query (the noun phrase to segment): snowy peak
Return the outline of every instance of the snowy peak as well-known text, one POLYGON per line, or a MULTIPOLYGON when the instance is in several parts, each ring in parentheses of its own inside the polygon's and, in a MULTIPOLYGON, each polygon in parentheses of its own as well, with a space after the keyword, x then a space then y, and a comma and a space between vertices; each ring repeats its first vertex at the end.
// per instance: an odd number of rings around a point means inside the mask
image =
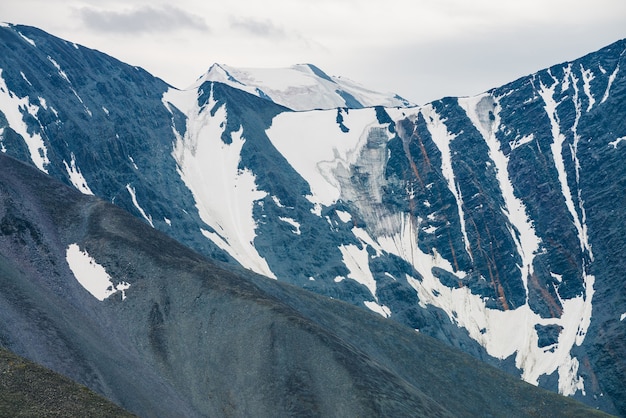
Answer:
POLYGON ((345 78, 330 76, 313 64, 299 64, 286 68, 236 68, 221 64, 213 64, 205 74, 196 81, 195 87, 206 81, 220 82, 245 91, 297 111, 320 109, 330 109, 339 107, 360 108, 376 106, 395 107, 408 107, 414 105, 396 94, 375 92, 345 78))

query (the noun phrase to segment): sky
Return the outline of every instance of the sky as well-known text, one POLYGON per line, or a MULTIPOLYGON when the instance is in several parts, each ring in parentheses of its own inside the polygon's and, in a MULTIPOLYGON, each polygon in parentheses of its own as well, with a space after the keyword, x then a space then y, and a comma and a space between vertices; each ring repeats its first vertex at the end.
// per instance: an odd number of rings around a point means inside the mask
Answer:
POLYGON ((215 62, 232 66, 250 68, 286 67, 301 63, 313 63, 330 75, 346 77, 374 90, 396 93, 420 105, 447 96, 472 96, 558 63, 575 59, 626 37, 626 0, 612 0, 377 0, 179 0, 175 1, 143 0, 1 0, 0 5, 0 21, 35 26, 63 39, 104 52, 127 63, 138 66, 178 88, 187 88, 215 62))

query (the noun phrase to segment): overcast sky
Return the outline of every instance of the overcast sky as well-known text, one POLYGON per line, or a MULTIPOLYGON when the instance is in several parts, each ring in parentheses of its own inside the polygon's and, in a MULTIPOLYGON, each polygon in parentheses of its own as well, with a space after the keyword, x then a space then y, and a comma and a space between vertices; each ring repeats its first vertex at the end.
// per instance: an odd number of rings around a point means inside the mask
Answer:
POLYGON ((140 66, 178 88, 187 88, 215 62, 241 67, 285 67, 298 63, 313 63, 329 74, 344 76, 376 90, 393 92, 420 104, 448 96, 474 95, 554 64, 577 58, 626 37, 626 0, 620 0, 331 0, 180 0, 176 1, 142 0, 0 0, 0 21, 36 26, 59 37, 102 51, 130 64, 140 66))

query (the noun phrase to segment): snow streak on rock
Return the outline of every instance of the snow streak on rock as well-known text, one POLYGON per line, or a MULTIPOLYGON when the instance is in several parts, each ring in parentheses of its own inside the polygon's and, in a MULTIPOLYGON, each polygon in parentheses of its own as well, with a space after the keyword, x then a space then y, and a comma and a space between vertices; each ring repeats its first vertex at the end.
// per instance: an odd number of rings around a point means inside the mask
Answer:
POLYGON ((610 90, 620 68, 619 64, 618 64, 615 69, 609 77, 609 78, 605 92, 602 99, 601 98, 601 103, 604 103, 608 98, 610 94, 610 90))
MULTIPOLYGON (((544 109, 550 121, 551 129, 553 140, 551 146, 554 162, 558 175, 558 180, 561 186, 562 193, 565 199, 566 205, 577 231, 582 251, 586 250, 590 252, 590 247, 587 236, 586 231, 574 205, 571 189, 565 168, 565 163, 563 157, 563 148, 565 141, 565 136, 561 131, 557 108, 560 103, 555 102, 553 97, 558 80, 553 77, 554 83, 549 87, 540 82, 540 88, 539 93, 545 104, 544 109)), ((577 111, 579 112, 580 102, 576 100, 577 111)), ((575 85, 577 80, 574 80, 575 85)), ((577 114, 577 121, 579 117, 577 114)))
POLYGON ((583 89, 588 99, 588 105, 586 111, 589 112, 592 108, 595 103, 595 99, 591 92, 591 88, 590 83, 595 77, 591 69, 584 69, 581 63, 580 68, 583 80, 583 89))
POLYGON ((508 167, 509 157, 502 152, 499 141, 496 137, 496 133, 500 124, 499 105, 495 99, 486 94, 469 98, 459 99, 458 103, 466 112, 472 123, 481 134, 489 148, 489 157, 495 166, 497 178, 505 205, 502 210, 509 221, 508 229, 517 247, 518 252, 523 263, 520 267, 522 280, 528 297, 528 278, 533 272, 533 262, 535 254, 539 251, 539 246, 541 241, 538 237, 526 211, 525 205, 515 194, 513 185, 510 179, 508 167))
POLYGON ((212 91, 208 103, 201 108, 197 105, 200 92, 195 89, 184 91, 171 89, 164 94, 163 101, 167 107, 173 105, 187 115, 187 131, 182 133, 173 127, 177 139, 173 149, 173 155, 178 165, 178 171, 182 179, 193 194, 200 217, 212 230, 202 229, 202 233, 244 266, 254 271, 272 278, 276 278, 264 258, 259 255, 253 244, 256 233, 256 222, 253 217, 253 207, 255 202, 265 197, 266 193, 257 189, 254 174, 248 170, 243 170, 239 168, 241 150, 245 141, 241 129, 231 134, 231 144, 226 144, 221 138, 226 125, 227 111, 224 105, 216 106, 212 91))
POLYGON ((463 198, 460 190, 456 182, 456 179, 452 167, 452 158, 450 148, 450 143, 457 137, 448 131, 445 122, 430 104, 422 107, 421 112, 425 119, 430 133, 441 154, 441 171, 447 182, 449 188, 456 200, 461 229, 466 250, 470 257, 472 257, 471 248, 466 229, 463 198))
POLYGON ((86 105, 81 97, 78 95, 66 73, 61 67, 52 57, 48 56, 48 59, 53 65, 57 70, 59 75, 66 81, 70 89, 79 102, 81 103, 86 113, 91 117, 93 112, 89 109, 86 105))
POLYGON ((142 207, 139 204, 137 200, 135 188, 130 185, 131 184, 126 184, 126 188, 130 195, 132 200, 133 204, 139 212, 144 219, 154 228, 154 223, 153 225, 152 217, 146 213, 142 207))
POLYGON ((19 98, 17 95, 9 90, 2 75, 2 69, 0 69, 0 107, 3 111, 8 122, 9 127, 22 136, 28 148, 31 159, 37 168, 44 172, 48 173, 46 166, 50 163, 48 159, 46 146, 43 139, 39 133, 29 133, 29 129, 23 119, 26 112, 37 120, 38 106, 30 104, 28 97, 19 98))
POLYGON ((70 165, 68 165, 66 161, 63 161, 65 167, 71 181, 75 188, 82 192, 83 194, 92 195, 94 194, 89 187, 79 168, 76 165, 75 157, 72 152, 70 165))

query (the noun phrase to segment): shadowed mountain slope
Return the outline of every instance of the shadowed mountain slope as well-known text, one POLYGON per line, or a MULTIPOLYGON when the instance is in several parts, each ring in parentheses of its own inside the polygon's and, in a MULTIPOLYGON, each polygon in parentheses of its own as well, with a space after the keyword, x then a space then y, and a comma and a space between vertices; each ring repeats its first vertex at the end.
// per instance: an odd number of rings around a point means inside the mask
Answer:
POLYGON ((100 417, 134 417, 101 396, 67 378, 29 361, 17 356, 5 349, 0 348, 0 416, 9 417, 75 417, 79 416, 100 417))

